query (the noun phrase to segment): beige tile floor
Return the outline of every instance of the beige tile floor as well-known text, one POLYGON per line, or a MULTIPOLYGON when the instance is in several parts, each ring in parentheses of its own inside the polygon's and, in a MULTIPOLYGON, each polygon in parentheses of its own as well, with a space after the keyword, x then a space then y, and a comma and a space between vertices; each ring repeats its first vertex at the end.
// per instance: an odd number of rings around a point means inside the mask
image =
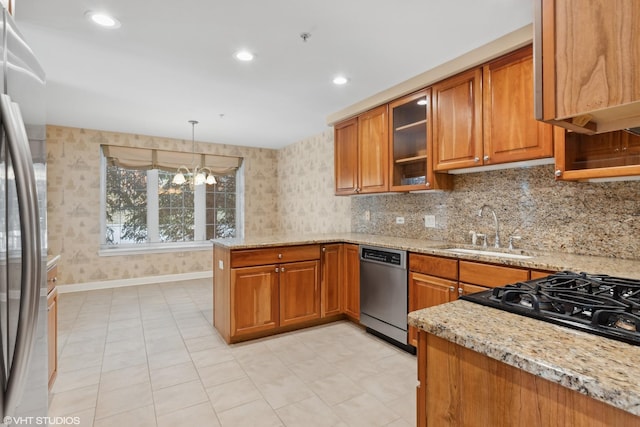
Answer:
POLYGON ((210 280, 189 281, 65 294, 59 296, 59 374, 50 395, 50 416, 78 416, 82 426, 189 426, 332 426, 415 426, 415 356, 410 355, 370 335, 351 323, 343 321, 241 344, 227 346, 212 326, 212 289, 210 280))

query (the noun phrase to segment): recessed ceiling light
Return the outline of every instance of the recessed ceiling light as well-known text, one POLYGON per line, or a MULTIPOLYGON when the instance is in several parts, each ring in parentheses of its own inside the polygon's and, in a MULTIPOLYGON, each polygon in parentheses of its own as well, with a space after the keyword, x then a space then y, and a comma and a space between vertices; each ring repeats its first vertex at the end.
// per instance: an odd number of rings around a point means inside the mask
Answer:
POLYGON ((235 58, 241 61, 251 61, 254 59, 254 55, 250 52, 245 50, 242 50, 235 53, 235 58))
POLYGON ((348 79, 344 76, 336 76, 335 78, 334 76, 333 83, 336 85, 343 85, 347 83, 348 81, 348 79))
POLYGON ((118 20, 113 17, 109 15, 104 13, 91 11, 86 11, 85 15, 90 21, 102 27, 112 29, 118 28, 122 25, 118 20))

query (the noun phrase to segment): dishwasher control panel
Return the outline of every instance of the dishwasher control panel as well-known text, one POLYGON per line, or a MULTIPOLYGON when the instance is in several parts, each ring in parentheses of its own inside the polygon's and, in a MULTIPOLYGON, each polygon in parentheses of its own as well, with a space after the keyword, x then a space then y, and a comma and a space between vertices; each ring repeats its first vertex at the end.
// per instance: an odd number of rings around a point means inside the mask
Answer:
POLYGON ((382 249, 372 248, 362 246, 360 255, 362 260, 371 261, 398 266, 404 267, 405 263, 405 259, 406 255, 401 251, 386 250, 382 249))

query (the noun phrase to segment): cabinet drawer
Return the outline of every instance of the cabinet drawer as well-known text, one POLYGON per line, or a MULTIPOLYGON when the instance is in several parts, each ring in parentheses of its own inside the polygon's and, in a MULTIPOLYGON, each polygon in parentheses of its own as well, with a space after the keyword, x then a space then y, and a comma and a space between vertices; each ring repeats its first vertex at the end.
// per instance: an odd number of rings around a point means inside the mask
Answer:
POLYGON ((490 287, 502 286, 520 281, 526 281, 529 277, 529 270, 486 264, 464 261, 460 261, 459 264, 460 273, 459 280, 466 283, 490 287))
POLYGON ((417 254, 411 253, 409 256, 409 271, 416 272, 453 280, 458 280, 458 261, 457 259, 434 256, 417 254))
POLYGON ((303 245, 301 246, 294 246, 258 249, 237 250, 231 252, 231 268, 272 264, 320 259, 320 245, 303 245))

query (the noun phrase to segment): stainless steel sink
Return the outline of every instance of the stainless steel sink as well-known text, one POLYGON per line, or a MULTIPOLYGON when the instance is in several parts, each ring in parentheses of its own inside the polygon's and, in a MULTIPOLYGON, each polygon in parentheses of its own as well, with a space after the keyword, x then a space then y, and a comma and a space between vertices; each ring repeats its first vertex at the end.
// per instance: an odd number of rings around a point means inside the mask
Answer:
POLYGON ((455 253, 468 254, 488 256, 500 258, 521 259, 529 259, 533 258, 532 256, 519 254, 498 252, 486 250, 479 249, 457 248, 447 248, 443 250, 455 253))

